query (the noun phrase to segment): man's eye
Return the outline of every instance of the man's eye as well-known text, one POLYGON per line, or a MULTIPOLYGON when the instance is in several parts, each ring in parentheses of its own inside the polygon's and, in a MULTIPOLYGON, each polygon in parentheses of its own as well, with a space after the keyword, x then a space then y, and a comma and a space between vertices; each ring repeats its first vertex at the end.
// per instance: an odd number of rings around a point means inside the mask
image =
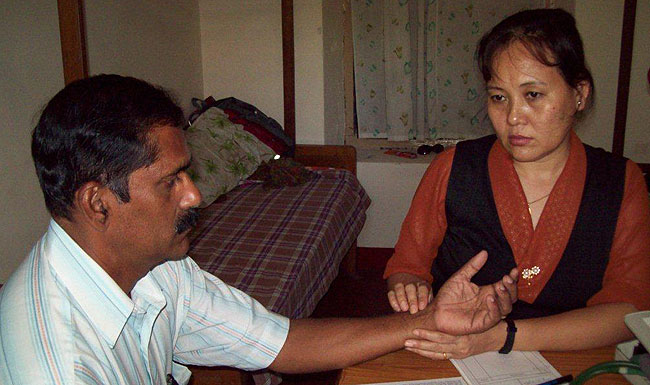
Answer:
POLYGON ((171 178, 166 182, 167 186, 171 188, 172 187, 179 181, 180 181, 180 178, 177 174, 175 177, 171 178))
POLYGON ((534 91, 531 91, 527 93, 528 97, 534 99, 538 98, 543 95, 542 94, 538 92, 534 91))
POLYGON ((500 102, 505 100, 505 97, 502 95, 498 95, 498 94, 496 95, 490 95, 490 99, 495 102, 500 102))

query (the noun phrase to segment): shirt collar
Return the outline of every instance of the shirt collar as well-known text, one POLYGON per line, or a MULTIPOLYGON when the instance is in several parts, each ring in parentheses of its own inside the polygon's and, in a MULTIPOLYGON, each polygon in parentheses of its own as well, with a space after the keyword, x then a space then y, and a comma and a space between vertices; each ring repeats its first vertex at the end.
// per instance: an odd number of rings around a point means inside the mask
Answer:
POLYGON ((60 283, 65 287, 94 326, 112 348, 115 344, 134 308, 134 303, 121 289, 113 279, 74 241, 57 222, 51 219, 46 236, 45 255, 48 259, 60 283))

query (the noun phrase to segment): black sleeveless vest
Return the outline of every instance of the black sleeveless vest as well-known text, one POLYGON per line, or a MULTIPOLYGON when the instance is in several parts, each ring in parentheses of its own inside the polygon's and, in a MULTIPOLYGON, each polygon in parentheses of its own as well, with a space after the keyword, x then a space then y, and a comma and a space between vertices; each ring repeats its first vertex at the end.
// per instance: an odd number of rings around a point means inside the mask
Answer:
MULTIPOLYGON (((555 271, 533 304, 516 301, 511 314, 512 319, 537 317, 554 314, 586 306, 587 300, 601 289, 603 277, 608 261, 624 189, 626 160, 605 151, 585 145, 587 160, 587 172, 584 190, 576 222, 563 255, 555 271)), ((515 266, 514 256, 502 230, 492 192, 488 169, 488 155, 497 136, 492 135, 481 138, 462 142, 457 145, 450 176, 445 204, 448 227, 432 268, 436 291, 455 271, 482 249, 488 250, 488 260, 472 281, 479 285, 490 284, 500 279, 515 266)))

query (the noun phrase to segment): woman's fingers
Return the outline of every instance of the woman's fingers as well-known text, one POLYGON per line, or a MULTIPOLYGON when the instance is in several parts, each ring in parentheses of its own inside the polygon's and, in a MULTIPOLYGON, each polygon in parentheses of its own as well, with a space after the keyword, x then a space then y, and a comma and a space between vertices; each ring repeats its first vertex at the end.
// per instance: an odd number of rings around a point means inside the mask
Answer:
POLYGON ((428 358, 439 360, 454 358, 460 358, 467 355, 464 345, 465 338, 428 330, 424 329, 417 329, 413 332, 419 339, 408 339, 405 343, 405 349, 428 358))
POLYGON ((431 291, 428 286, 428 285, 421 283, 420 282, 417 286, 418 310, 422 310, 425 309, 429 302, 429 298, 431 298, 431 294, 430 296, 431 291))
POLYGON ((390 292, 394 292, 395 302, 396 306, 391 305, 395 311, 400 312, 404 312, 409 310, 409 302, 407 296, 405 286, 401 283, 399 283, 394 286, 394 289, 389 292, 389 302, 391 297, 390 292))
POLYGON ((408 309, 411 314, 413 314, 417 313, 418 309, 418 291, 416 287, 416 285, 411 283, 412 284, 407 284, 405 287, 406 296, 408 304, 408 309))
POLYGON ((394 312, 400 312, 401 310, 400 306, 397 299, 396 294, 394 290, 391 290, 387 293, 388 297, 389 303, 394 312))
POLYGON ((454 358, 452 353, 450 352, 440 352, 424 350, 415 348, 410 348, 408 347, 404 349, 406 350, 415 353, 424 357, 427 358, 434 360, 445 360, 449 359, 454 358))
POLYGON ((433 298, 430 285, 425 281, 412 281, 407 283, 399 282, 394 284, 387 294, 390 305, 393 310, 397 312, 404 312, 408 311, 412 314, 425 309, 432 300, 433 298))

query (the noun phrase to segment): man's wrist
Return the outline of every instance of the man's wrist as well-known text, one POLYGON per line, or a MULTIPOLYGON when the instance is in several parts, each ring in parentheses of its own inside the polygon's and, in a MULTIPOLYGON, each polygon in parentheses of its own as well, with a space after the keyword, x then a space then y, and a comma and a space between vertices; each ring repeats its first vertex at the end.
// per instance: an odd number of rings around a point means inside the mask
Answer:
POLYGON ((426 308, 414 314, 410 314, 409 312, 400 313, 406 317, 405 324, 409 328, 408 333, 409 338, 416 338, 413 332, 416 329, 424 329, 432 331, 436 331, 439 329, 435 323, 435 316, 434 318, 435 308, 432 302, 426 308))

